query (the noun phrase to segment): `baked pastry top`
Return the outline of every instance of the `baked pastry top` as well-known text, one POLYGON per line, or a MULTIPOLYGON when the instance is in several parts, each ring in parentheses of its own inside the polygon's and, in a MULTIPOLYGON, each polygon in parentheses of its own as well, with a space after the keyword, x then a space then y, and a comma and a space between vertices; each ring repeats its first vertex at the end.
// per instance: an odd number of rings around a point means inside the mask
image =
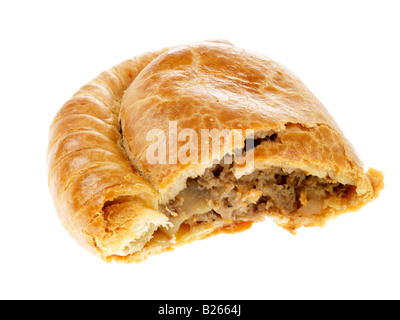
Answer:
POLYGON ((73 238, 106 261, 139 262, 154 254, 222 232, 235 232, 244 230, 267 216, 275 220, 277 224, 292 232, 303 226, 321 226, 344 212, 356 210, 377 197, 383 186, 383 174, 371 168, 366 174, 354 149, 323 105, 294 74, 278 63, 264 56, 238 48, 226 41, 207 41, 150 52, 126 61, 101 74, 83 87, 60 109, 51 126, 48 151, 49 187, 60 219, 73 238), (155 138, 148 139, 151 131, 167 133, 157 137, 170 143, 167 148, 153 152, 155 138), (232 143, 223 143, 212 149, 214 136, 203 133, 216 132, 223 139, 231 138, 232 143), (252 162, 239 161, 240 155, 251 156, 252 162), (149 161, 149 154, 166 161, 149 161), (174 138, 171 134, 171 127, 180 135, 174 138), (205 137, 206 144, 199 143, 200 137, 205 137), (230 136, 241 132, 237 139, 230 136))

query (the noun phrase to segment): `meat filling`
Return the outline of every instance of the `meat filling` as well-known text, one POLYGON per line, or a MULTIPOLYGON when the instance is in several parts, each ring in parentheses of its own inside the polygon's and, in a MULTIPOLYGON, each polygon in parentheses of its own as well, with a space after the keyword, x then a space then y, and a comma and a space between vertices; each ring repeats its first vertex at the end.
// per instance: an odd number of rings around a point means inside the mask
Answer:
POLYGON ((232 170, 233 165, 219 164, 209 169, 200 177, 187 180, 187 188, 180 193, 177 197, 169 202, 166 209, 174 226, 173 230, 167 230, 172 236, 182 223, 190 225, 219 220, 229 223, 233 221, 260 221, 267 215, 290 217, 295 215, 305 218, 318 215, 322 213, 325 200, 331 198, 341 198, 346 196, 350 186, 331 182, 307 174, 300 170, 296 170, 292 172, 286 172, 280 168, 272 168, 261 171, 255 171, 249 175, 236 179, 232 170))

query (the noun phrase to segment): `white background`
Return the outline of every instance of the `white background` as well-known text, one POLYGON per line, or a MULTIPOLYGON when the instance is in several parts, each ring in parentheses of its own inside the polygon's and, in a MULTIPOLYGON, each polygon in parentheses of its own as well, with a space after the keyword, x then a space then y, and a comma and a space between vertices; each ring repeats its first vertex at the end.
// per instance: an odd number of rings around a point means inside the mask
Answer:
POLYGON ((162 1, 0 1, 0 7, 1 173, 0 246, 0 299, 400 299, 400 237, 399 152, 400 34, 399 1, 162 1), (241 47, 264 54, 282 63, 297 74, 330 111, 358 152, 366 167, 373 166, 386 172, 386 187, 380 198, 358 212, 343 216, 322 229, 303 228, 295 237, 278 227, 270 220, 254 225, 250 231, 234 235, 221 235, 154 257, 139 265, 108 264, 79 247, 69 236, 59 222, 47 189, 46 156, 48 127, 57 111, 80 87, 103 71, 126 59, 150 50, 183 43, 222 37, 241 47))

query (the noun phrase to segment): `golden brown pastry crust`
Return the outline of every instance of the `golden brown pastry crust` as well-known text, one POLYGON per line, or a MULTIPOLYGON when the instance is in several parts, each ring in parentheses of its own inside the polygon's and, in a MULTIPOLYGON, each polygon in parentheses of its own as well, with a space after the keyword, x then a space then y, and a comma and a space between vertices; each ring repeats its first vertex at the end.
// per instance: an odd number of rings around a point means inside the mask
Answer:
MULTIPOLYGON (((165 236, 158 231, 144 249, 126 256, 115 254, 130 239, 138 239, 149 226, 168 226, 168 219, 159 210, 159 203, 166 203, 181 191, 187 178, 201 175, 208 165, 175 165, 149 164, 144 157, 150 144, 145 137, 150 127, 168 131, 168 121, 177 121, 178 129, 191 128, 200 134, 200 129, 252 129, 256 132, 273 132, 278 134, 280 143, 266 143, 254 150, 255 167, 260 169, 270 166, 299 169, 322 178, 329 178, 342 183, 354 185, 356 191, 346 203, 346 209, 338 213, 330 207, 313 225, 321 225, 327 220, 347 210, 355 210, 377 197, 383 186, 383 175, 372 168, 366 175, 357 154, 326 109, 298 78, 278 63, 268 58, 236 47, 225 41, 208 41, 151 52, 126 61, 103 73, 80 89, 61 109, 51 125, 48 151, 49 185, 57 211, 64 226, 79 243, 107 261, 129 262, 142 260, 155 253, 221 232, 241 231, 251 226, 251 221, 218 228, 206 224, 177 239, 175 244, 161 246, 165 236)), ((305 224, 297 221, 280 221, 283 227, 293 230, 305 224)))

